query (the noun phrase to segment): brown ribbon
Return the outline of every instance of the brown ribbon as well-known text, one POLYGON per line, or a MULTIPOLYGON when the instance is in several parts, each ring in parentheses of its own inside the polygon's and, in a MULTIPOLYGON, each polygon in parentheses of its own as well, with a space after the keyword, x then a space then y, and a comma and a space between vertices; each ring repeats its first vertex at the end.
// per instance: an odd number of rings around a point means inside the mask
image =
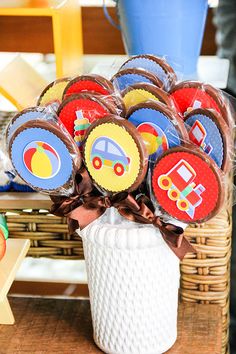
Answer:
POLYGON ((158 228, 164 240, 181 261, 187 252, 197 252, 194 248, 183 235, 183 228, 168 223, 164 223, 159 217, 155 216, 153 206, 150 200, 146 197, 142 196, 135 200, 134 197, 126 192, 122 192, 109 197, 107 196, 102 196, 94 189, 93 184, 84 166, 76 175, 76 185, 73 195, 61 197, 51 196, 53 203, 51 209, 51 213, 58 216, 66 216, 68 221, 69 231, 71 234, 78 228, 82 229, 101 216, 105 212, 107 208, 114 207, 117 209, 121 216, 131 221, 146 224, 151 224, 158 228))
POLYGON ((112 206, 117 209, 121 216, 131 221, 146 224, 151 224, 158 228, 164 240, 178 258, 182 260, 187 252, 197 252, 194 248, 184 236, 182 228, 168 223, 164 223, 159 217, 155 216, 150 200, 144 196, 141 197, 136 201, 132 195, 123 192, 110 197, 96 196, 91 194, 82 196, 83 202, 68 214, 69 219, 77 221, 80 229, 82 229, 101 216, 106 210, 112 206))

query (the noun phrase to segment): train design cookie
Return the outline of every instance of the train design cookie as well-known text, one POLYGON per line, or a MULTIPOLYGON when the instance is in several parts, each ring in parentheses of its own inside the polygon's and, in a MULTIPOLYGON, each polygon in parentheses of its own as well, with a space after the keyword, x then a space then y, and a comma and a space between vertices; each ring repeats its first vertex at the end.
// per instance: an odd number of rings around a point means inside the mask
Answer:
POLYGON ((84 146, 84 159, 88 172, 98 187, 104 191, 111 193, 115 193, 125 191, 133 191, 140 185, 144 178, 147 170, 147 156, 144 144, 142 143, 142 139, 132 124, 122 118, 114 116, 108 116, 95 122, 88 130, 84 146))
POLYGON ((197 145, 207 154, 215 161, 219 168, 226 172, 229 165, 230 141, 229 139, 230 135, 229 129, 227 125, 221 116, 216 111, 205 109, 199 109, 193 110, 185 116, 185 124, 189 134, 189 138, 191 142, 197 145))
POLYGON ((59 119, 64 125, 77 144, 80 149, 83 143, 86 132, 91 123, 111 113, 116 114, 116 109, 112 103, 106 103, 103 97, 98 94, 96 95, 88 93, 77 94, 71 95, 64 99, 57 112, 59 119))
POLYGON ((190 145, 188 148, 178 147, 171 149, 159 157, 153 170, 152 181, 152 187, 155 198, 165 212, 177 219, 189 223, 202 222, 207 220, 214 216, 219 210, 222 205, 223 199, 223 192, 221 171, 211 159, 207 159, 205 154, 198 150, 191 149, 190 145))
POLYGON ((79 151, 75 143, 54 123, 43 121, 34 120, 26 123, 16 130, 9 143, 9 153, 13 166, 20 177, 35 190, 48 193, 59 192, 63 194, 62 188, 69 190, 73 185, 73 178, 76 171, 80 168, 82 161, 79 151))
POLYGON ((150 72, 156 76, 163 84, 164 88, 168 91, 173 84, 174 84, 177 79, 176 75, 173 69, 164 59, 151 55, 136 55, 138 56, 134 56, 129 59, 121 66, 120 70, 134 68, 141 68, 146 70, 150 72))
POLYGON ((188 134, 181 118, 168 108, 166 105, 156 102, 147 101, 147 102, 139 104, 133 107, 128 111, 127 118, 136 128, 142 137, 149 154, 149 160, 154 162, 157 158, 157 157, 170 148, 184 144, 188 139, 188 134))

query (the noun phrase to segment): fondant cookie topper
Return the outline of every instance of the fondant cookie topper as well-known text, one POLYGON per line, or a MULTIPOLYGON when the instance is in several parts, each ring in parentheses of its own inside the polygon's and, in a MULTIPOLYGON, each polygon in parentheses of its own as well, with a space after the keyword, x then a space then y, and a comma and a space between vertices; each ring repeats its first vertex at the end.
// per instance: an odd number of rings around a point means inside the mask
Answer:
POLYGON ((20 126, 29 121, 39 119, 43 119, 46 117, 47 113, 44 107, 32 107, 24 110, 16 114, 12 119, 6 131, 6 136, 7 144, 8 144, 11 138, 14 133, 20 126))
POLYGON ((52 194, 67 194, 73 188, 74 176, 76 172, 80 167, 82 162, 78 148, 71 138, 57 124, 45 121, 33 120, 19 127, 12 137, 9 144, 9 153, 13 166, 20 177, 35 190, 52 194))
POLYGON ((230 142, 230 134, 229 129, 226 123, 220 114, 213 110, 204 109, 200 108, 201 109, 196 109, 187 114, 185 118, 185 124, 187 129, 189 133, 189 138, 191 142, 197 145, 207 154, 215 161, 219 168, 220 168, 226 173, 229 166, 230 142))
POLYGON ((222 205, 224 190, 222 186, 222 176, 221 171, 214 162, 198 149, 191 146, 189 148, 183 147, 177 147, 169 150, 159 157, 153 170, 152 181, 152 187, 155 198, 160 205, 168 214, 177 219, 186 222, 203 222, 216 215, 222 205))
POLYGON ((127 111, 130 107, 131 107, 137 104, 145 102, 148 100, 160 101, 166 105, 171 108, 174 108, 174 104, 172 100, 168 94, 163 90, 151 84, 146 83, 139 83, 130 86, 122 92, 122 94, 123 100, 127 111))
POLYGON ((119 117, 110 115, 95 122, 88 130, 84 146, 84 160, 88 171, 97 186, 108 193, 115 193, 125 191, 133 191, 140 185, 144 178, 147 170, 147 156, 145 147, 140 136, 133 125, 127 121, 119 117))
POLYGON ((172 147, 182 145, 188 141, 188 134, 183 122, 179 116, 172 111, 165 105, 159 102, 147 101, 147 102, 139 104, 133 107, 128 111, 127 118, 132 124, 134 124, 143 139, 149 155, 149 160, 154 162, 160 154, 172 147))
POLYGON ((116 112, 114 105, 110 102, 106 103, 102 95, 96 94, 96 95, 89 93, 82 93, 78 94, 71 95, 64 99, 57 112, 59 118, 66 128, 71 136, 73 137, 79 147, 81 147, 84 139, 85 134, 91 123, 111 113, 115 114, 116 112))
POLYGON ((138 83, 149 83, 154 85, 158 87, 162 87, 164 85, 163 84, 156 76, 149 72, 143 69, 139 69, 133 68, 131 69, 125 69, 120 71, 113 76, 111 80, 114 86, 117 90, 121 91, 125 89, 131 85, 138 83))
POLYGON ((104 95, 110 95, 114 93, 114 89, 112 84, 110 81, 103 77, 99 75, 93 74, 89 74, 91 75, 81 75, 76 77, 69 82, 65 88, 63 96, 64 98, 72 94, 77 94, 83 92, 89 92, 98 93, 104 95))
POLYGON ((204 108, 213 109, 220 113, 228 125, 230 124, 230 117, 228 109, 225 101, 223 97, 221 92, 210 85, 199 82, 191 81, 185 81, 180 83, 173 87, 170 93, 176 105, 183 117, 193 109, 204 108))
POLYGON ((76 77, 68 83, 64 91, 63 97, 64 99, 72 94, 87 93, 95 93, 105 96, 104 98, 109 104, 109 102, 114 105, 119 109, 121 114, 123 113, 124 109, 124 105, 121 98, 118 94, 114 92, 114 88, 111 82, 105 78, 99 75, 93 74, 88 75, 81 75, 76 77))
POLYGON ((121 66, 120 70, 132 68, 141 68, 146 70, 154 74, 158 79, 162 81, 163 85, 166 90, 169 90, 172 85, 173 84, 174 84, 177 79, 176 75, 173 69, 164 59, 151 55, 136 55, 138 56, 134 56, 129 59, 121 66))
POLYGON ((63 93, 65 88, 70 80, 69 78, 63 78, 54 81, 47 86, 43 91, 40 96, 37 103, 38 106, 42 106, 55 105, 59 106, 62 100, 63 93))

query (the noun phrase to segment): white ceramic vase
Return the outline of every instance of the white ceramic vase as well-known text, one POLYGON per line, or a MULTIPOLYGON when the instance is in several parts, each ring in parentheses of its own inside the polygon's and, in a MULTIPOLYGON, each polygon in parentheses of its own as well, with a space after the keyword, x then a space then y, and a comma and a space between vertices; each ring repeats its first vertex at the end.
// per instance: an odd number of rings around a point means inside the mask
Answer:
POLYGON ((111 214, 109 210, 105 215, 79 232, 83 242, 88 279, 94 335, 95 342, 105 353, 114 354, 159 354, 168 350, 175 343, 177 336, 177 314, 179 279, 180 275, 179 268, 179 260, 166 244, 157 229, 152 226, 146 226, 126 221, 116 214, 114 219, 114 210, 111 223, 111 214))

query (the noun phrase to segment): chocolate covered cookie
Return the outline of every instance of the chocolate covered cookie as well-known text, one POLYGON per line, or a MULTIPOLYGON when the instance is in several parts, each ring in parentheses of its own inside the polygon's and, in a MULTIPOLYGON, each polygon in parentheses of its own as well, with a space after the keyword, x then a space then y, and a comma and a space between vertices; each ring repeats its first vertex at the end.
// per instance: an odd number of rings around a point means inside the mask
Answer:
POLYGON ((126 120, 116 116, 112 115, 98 120, 92 124, 87 133, 84 146, 84 162, 91 177, 97 186, 108 194, 135 190, 142 182, 146 174, 148 161, 146 150, 141 137, 133 125, 126 120))
POLYGON ((40 96, 37 102, 38 107, 39 106, 48 106, 50 105, 59 106, 62 100, 63 93, 65 88, 70 80, 69 78, 63 78, 54 81, 47 86, 43 91, 40 96))
POLYGON ((195 223, 204 222, 216 215, 222 206, 224 199, 223 177, 221 171, 212 159, 208 158, 207 155, 202 152, 196 147, 190 145, 187 147, 176 147, 167 151, 159 157, 152 172, 152 189, 156 200, 164 211, 176 219, 189 223, 195 223))
POLYGON ((162 87, 164 85, 163 84, 156 76, 149 72, 143 69, 139 69, 133 68, 131 69, 127 69, 121 70, 113 76, 111 80, 113 84, 115 89, 122 91, 128 87, 134 84, 139 83, 147 83, 152 84, 158 87, 162 87))
POLYGON ((115 114, 116 110, 115 106, 111 102, 107 102, 102 95, 98 94, 84 93, 70 95, 65 99, 64 99, 57 112, 59 120, 62 122, 79 147, 81 147, 84 139, 85 134, 91 123, 109 114, 115 114))
POLYGON ((167 62, 165 59, 152 55, 148 55, 144 54, 146 55, 140 55, 134 56, 129 59, 121 66, 120 70, 132 68, 142 68, 155 75, 163 84, 162 86, 167 90, 169 90, 174 83, 176 82, 177 78, 175 73, 173 69, 167 62))
POLYGON ((188 134, 186 129, 182 120, 175 112, 171 110, 165 105, 159 102, 148 101, 132 107, 128 112, 126 117, 136 128, 141 135, 143 139, 148 152, 150 161, 155 161, 159 155, 170 148, 177 146, 182 145, 188 141, 188 134))
POLYGON ((24 124, 19 128, 15 132, 11 138, 9 145, 9 153, 13 166, 18 174, 29 186, 38 191, 50 194, 68 194, 73 187, 75 174, 82 164, 80 153, 76 145, 67 133, 63 128, 54 123, 40 120, 33 120, 24 124))

